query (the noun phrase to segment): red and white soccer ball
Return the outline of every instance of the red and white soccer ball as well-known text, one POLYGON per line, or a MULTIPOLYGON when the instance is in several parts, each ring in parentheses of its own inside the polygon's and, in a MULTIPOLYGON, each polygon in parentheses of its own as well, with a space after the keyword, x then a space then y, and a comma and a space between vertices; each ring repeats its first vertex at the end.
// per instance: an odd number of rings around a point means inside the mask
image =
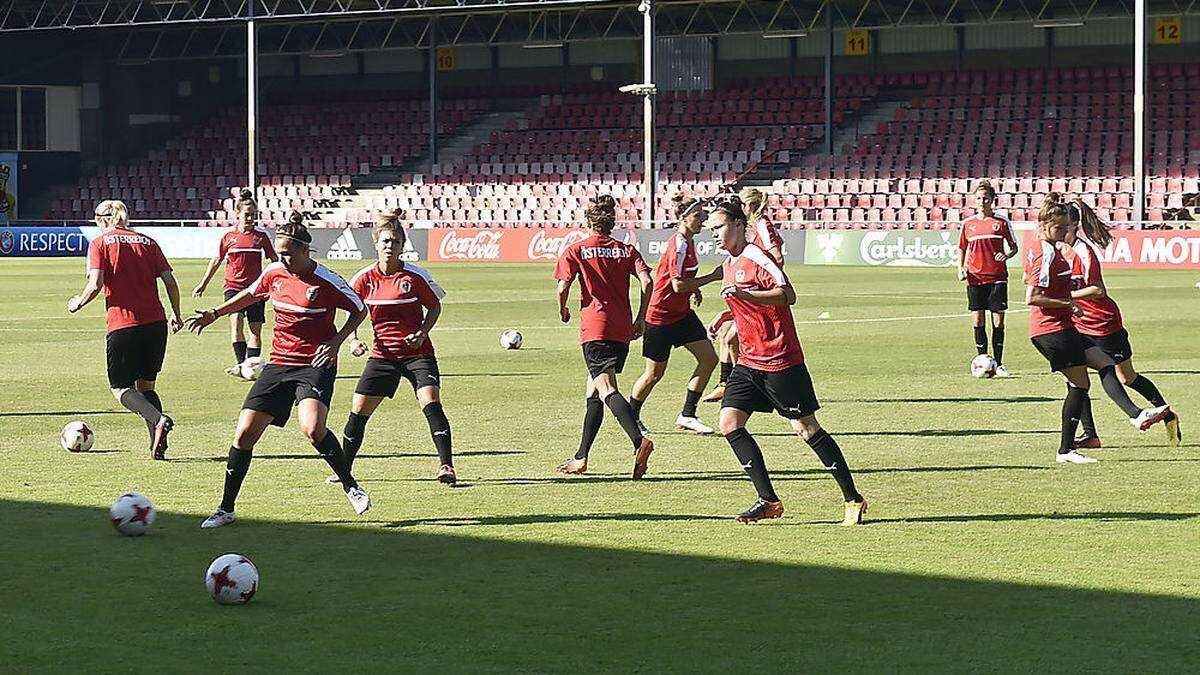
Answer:
POLYGON ((995 376, 998 365, 996 361, 988 354, 979 354, 970 362, 970 371, 973 377, 982 379, 991 378, 995 376))
POLYGON ((156 518, 156 512, 149 499, 143 495, 134 493, 127 493, 118 498, 110 508, 110 515, 113 526, 120 533, 127 536, 140 536, 151 528, 156 518))
POLYGON ((87 424, 81 421, 74 421, 67 424, 60 434, 60 441, 63 448, 71 452, 87 452, 93 447, 95 439, 95 433, 87 424))
POLYGON ((499 341, 500 346, 505 349, 510 350, 520 349, 523 343, 523 336, 518 330, 509 328, 502 332, 499 341))
POLYGON ((261 357, 249 357, 238 366, 240 376, 244 379, 250 381, 254 381, 258 379, 262 372, 265 365, 261 357))
POLYGON ((247 557, 234 553, 228 553, 218 557, 210 564, 205 577, 206 588, 215 601, 220 604, 233 605, 245 604, 253 598, 258 589, 259 573, 254 564, 247 557))

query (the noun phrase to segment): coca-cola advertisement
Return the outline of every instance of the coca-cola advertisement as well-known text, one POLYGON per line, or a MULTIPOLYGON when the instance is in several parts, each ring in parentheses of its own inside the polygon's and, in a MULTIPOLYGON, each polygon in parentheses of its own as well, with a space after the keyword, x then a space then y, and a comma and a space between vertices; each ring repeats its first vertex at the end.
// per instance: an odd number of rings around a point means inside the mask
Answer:
MULTIPOLYGON (((555 262, 570 245, 585 239, 592 233, 583 229, 558 228, 516 229, 470 229, 446 228, 429 230, 428 260, 442 262, 463 261, 506 262, 555 262)), ((635 243, 633 233, 627 232, 614 232, 613 237, 627 243, 635 243)))

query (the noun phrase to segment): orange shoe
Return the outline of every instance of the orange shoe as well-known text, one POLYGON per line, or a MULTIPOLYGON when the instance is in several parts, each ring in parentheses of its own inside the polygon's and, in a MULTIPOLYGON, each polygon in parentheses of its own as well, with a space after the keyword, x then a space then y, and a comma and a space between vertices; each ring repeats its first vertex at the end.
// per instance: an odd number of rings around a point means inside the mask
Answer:
POLYGON ((1098 449, 1102 447, 1102 443, 1100 438, 1096 436, 1089 437, 1077 438, 1074 443, 1074 449, 1098 449))
POLYGON ((450 465, 442 465, 436 478, 438 482, 449 485, 454 485, 457 479, 454 467, 450 465))
POLYGON ((586 457, 581 459, 572 457, 556 469, 561 473, 566 474, 582 474, 586 473, 588 461, 586 457))
POLYGON ((654 449, 654 443, 644 435, 642 441, 635 453, 635 459, 632 476, 634 480, 641 479, 646 473, 648 466, 648 460, 650 455, 654 449))
POLYGON ((773 502, 760 499, 750 508, 740 514, 736 518, 737 522, 747 523, 751 523, 766 519, 772 519, 781 517, 785 511, 781 501, 775 501, 773 502))
POLYGON ((701 399, 704 402, 717 402, 722 400, 726 385, 723 383, 718 383, 710 392, 708 395, 701 399))

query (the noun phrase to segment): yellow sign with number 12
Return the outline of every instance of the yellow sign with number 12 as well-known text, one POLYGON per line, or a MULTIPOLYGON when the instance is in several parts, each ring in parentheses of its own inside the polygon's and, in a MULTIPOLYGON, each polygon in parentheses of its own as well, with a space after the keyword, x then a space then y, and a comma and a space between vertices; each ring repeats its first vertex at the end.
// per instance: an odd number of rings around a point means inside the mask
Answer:
POLYGON ((1155 18, 1155 25, 1153 41, 1154 44, 1178 44, 1182 42, 1182 22, 1180 17, 1155 18))

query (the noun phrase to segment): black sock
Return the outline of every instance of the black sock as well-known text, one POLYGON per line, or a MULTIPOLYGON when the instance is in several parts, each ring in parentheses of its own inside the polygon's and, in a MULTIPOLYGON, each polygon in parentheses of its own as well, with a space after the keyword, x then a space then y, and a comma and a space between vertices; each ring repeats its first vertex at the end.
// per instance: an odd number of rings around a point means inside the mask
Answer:
POLYGON ((750 478, 758 494, 759 498, 766 501, 777 502, 779 498, 773 489, 761 450, 755 440, 745 428, 740 428, 726 435, 725 437, 742 467, 750 478))
POLYGON ((238 364, 244 362, 247 356, 247 343, 244 341, 236 341, 231 344, 238 364))
POLYGON ((719 384, 726 384, 733 369, 734 365, 732 362, 721 362, 720 369, 719 384))
POLYGON ((357 481, 352 476, 350 468, 336 435, 327 429, 324 437, 320 442, 312 444, 338 477, 345 492, 353 488, 358 487, 357 481))
POLYGON ((1116 403, 1129 418, 1135 418, 1140 414, 1140 409, 1131 399, 1119 379, 1114 366, 1107 366, 1099 371, 1099 377, 1104 388, 1110 399, 1116 403))
POLYGON ((686 390, 685 401, 682 410, 682 415, 686 417, 696 417, 697 413, 697 406, 703 392, 698 391, 686 390))
POLYGON ((842 492, 845 501, 862 501, 861 495, 857 492, 852 475, 842 452, 834 438, 822 429, 805 441, 833 476, 842 492))
POLYGON ((231 512, 235 511, 235 503, 252 459, 253 450, 242 450, 232 445, 228 454, 223 496, 220 506, 221 511, 231 512))
POLYGON ((348 417, 343 433, 343 452, 347 465, 351 467, 357 455, 362 444, 366 426, 369 420, 369 416, 359 414, 351 412, 348 417))
POLYGON ((986 327, 982 326, 973 327, 975 344, 978 354, 982 355, 987 353, 987 336, 986 327))
MULTIPOLYGON (((1082 427, 1084 436, 1088 438, 1098 437, 1098 433, 1093 416, 1090 396, 1086 396, 1079 412, 1079 425, 1082 427)), ((1068 384, 1068 397, 1072 391, 1070 390, 1075 388, 1068 384)))
POLYGON ((577 459, 583 459, 587 458, 594 441, 601 427, 604 416, 604 406, 597 395, 593 394, 585 400, 586 408, 580 445, 575 457, 577 459))
POLYGON ((618 391, 614 391, 605 397, 605 403, 612 412, 632 443, 635 449, 641 445, 643 438, 637 423, 637 419, 625 398, 618 391))
MULTIPOLYGON (((142 392, 143 397, 157 410, 161 413, 163 411, 163 407, 160 398, 154 390, 150 390, 148 391, 142 392)), ((149 420, 146 420, 147 427, 150 434, 153 437, 156 425, 151 423, 149 420)))
POLYGON ((640 420, 640 414, 644 401, 635 398, 631 396, 628 400, 629 406, 635 418, 640 420))
POLYGON ((1088 391, 1072 386, 1068 386, 1067 394, 1062 407, 1062 423, 1059 454, 1071 452, 1074 448, 1075 435, 1080 421, 1081 411, 1088 397, 1088 391))
POLYGON ((438 453, 440 464, 453 466, 451 431, 450 425, 440 402, 433 402, 423 408, 423 412, 427 420, 435 447, 438 453))
POLYGON ((129 388, 122 393, 120 397, 120 403, 129 410, 137 414, 143 418, 151 429, 157 426, 162 416, 160 410, 142 393, 133 388, 129 388))
POLYGON ((993 327, 992 343, 993 357, 997 364, 1003 364, 1003 356, 1005 333, 1005 327, 993 327))
POLYGON ((261 347, 247 347, 246 352, 246 358, 261 357, 261 347))
POLYGON ((1140 374, 1128 385, 1149 401, 1152 406, 1155 407, 1166 405, 1166 401, 1152 381, 1140 374))

